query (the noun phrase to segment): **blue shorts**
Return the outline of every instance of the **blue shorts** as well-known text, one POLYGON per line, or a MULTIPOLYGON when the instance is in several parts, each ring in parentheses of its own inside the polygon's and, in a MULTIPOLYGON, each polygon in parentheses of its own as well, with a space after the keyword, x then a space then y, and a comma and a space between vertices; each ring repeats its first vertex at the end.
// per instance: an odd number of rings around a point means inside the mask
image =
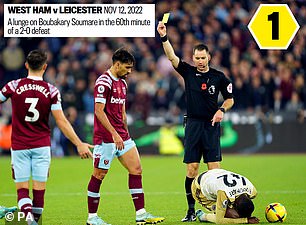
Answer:
POLYGON ((16 183, 21 182, 29 181, 32 175, 32 180, 42 182, 46 182, 48 177, 49 169, 51 161, 51 156, 50 146, 36 148, 24 150, 11 150, 11 160, 13 173, 13 177, 16 183))
POLYGON ((129 140, 124 141, 124 149, 120 150, 116 149, 116 147, 114 143, 103 143, 100 145, 95 145, 93 152, 93 156, 94 160, 93 159, 94 166, 95 168, 106 169, 110 169, 110 166, 112 162, 115 157, 119 157, 121 156, 130 150, 135 146, 136 146, 135 142, 131 139, 127 139, 129 140))

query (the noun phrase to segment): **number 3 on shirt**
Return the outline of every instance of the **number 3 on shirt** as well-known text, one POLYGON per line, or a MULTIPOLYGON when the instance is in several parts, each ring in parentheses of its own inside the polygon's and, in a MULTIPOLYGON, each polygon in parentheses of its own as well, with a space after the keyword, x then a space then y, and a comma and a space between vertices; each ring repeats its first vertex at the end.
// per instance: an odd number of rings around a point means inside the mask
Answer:
POLYGON ((27 103, 31 104, 28 110, 29 113, 30 111, 33 115, 32 117, 28 116, 25 117, 25 121, 28 122, 36 122, 39 118, 39 111, 35 108, 37 104, 39 99, 37 98, 26 98, 25 101, 25 103, 27 103))

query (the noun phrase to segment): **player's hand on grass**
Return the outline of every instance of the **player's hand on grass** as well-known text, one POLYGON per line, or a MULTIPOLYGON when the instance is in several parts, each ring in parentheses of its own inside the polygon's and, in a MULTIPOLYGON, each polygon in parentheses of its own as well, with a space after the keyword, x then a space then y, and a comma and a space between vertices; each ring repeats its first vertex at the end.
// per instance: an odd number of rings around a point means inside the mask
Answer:
POLYGON ((157 30, 160 36, 162 37, 166 35, 166 27, 164 23, 160 21, 159 22, 157 28, 157 30))
POLYGON ((77 150, 82 159, 91 158, 92 158, 92 151, 91 153, 90 148, 94 148, 94 146, 87 143, 83 143, 83 141, 81 144, 77 146, 77 150))
POLYGON ((116 146, 116 149, 121 150, 125 149, 124 148, 124 144, 122 139, 118 133, 116 131, 116 133, 112 135, 113 140, 116 146))
POLYGON ((255 217, 252 217, 248 218, 248 223, 251 224, 258 224, 259 223, 259 219, 255 217))

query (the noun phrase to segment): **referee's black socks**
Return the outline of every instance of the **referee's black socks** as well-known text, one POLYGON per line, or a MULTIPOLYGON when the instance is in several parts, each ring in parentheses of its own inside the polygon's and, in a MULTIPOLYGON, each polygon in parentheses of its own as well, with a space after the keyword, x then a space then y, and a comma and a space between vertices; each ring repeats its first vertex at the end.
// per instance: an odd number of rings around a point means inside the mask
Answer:
POLYGON ((192 195, 191 188, 192 183, 194 179, 195 178, 190 178, 186 176, 185 181, 185 187, 186 195, 188 206, 188 211, 190 210, 191 212, 191 209, 194 213, 195 201, 195 200, 192 195))

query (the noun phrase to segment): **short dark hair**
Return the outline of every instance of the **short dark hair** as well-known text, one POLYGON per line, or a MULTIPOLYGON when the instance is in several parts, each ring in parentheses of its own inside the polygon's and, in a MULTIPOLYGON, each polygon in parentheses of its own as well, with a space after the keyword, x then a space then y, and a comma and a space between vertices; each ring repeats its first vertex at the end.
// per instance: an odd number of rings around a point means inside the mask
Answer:
POLYGON ((133 55, 128 51, 125 49, 121 48, 117 50, 116 50, 113 55, 112 58, 113 63, 117 62, 118 61, 122 63, 133 64, 134 66, 135 62, 135 59, 133 55))
POLYGON ((38 49, 34 50, 33 50, 27 55, 26 59, 26 63, 27 62, 30 68, 30 69, 35 70, 40 70, 42 67, 47 61, 47 55, 46 51, 38 49))
POLYGON ((251 217, 252 214, 254 210, 254 205, 252 201, 248 195, 246 194, 241 194, 235 201, 235 202, 234 206, 238 213, 241 218, 247 218, 251 217))
POLYGON ((193 51, 193 55, 195 52, 195 50, 201 51, 206 50, 207 54, 209 51, 208 46, 204 44, 200 43, 202 44, 198 44, 194 46, 193 51))

